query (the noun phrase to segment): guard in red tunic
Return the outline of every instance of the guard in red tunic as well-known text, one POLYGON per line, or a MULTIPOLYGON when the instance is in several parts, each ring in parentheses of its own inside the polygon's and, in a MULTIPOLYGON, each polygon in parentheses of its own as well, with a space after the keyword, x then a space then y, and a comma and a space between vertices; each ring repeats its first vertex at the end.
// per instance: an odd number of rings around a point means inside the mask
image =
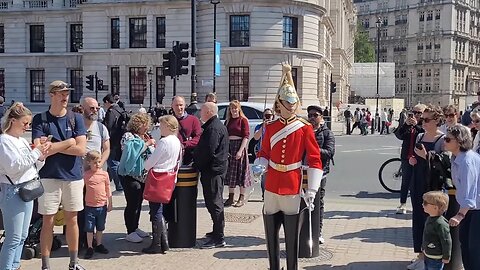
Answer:
POLYGON ((256 165, 262 165, 267 168, 266 173, 264 205, 263 214, 269 260, 270 270, 280 270, 279 237, 280 227, 283 223, 284 228, 287 259, 287 270, 296 270, 298 266, 298 252, 299 232, 301 227, 300 220, 300 204, 303 196, 308 208, 313 209, 313 202, 317 191, 318 191, 323 173, 319 150, 311 124, 305 120, 296 116, 296 112, 300 102, 293 83, 290 66, 284 64, 281 82, 275 101, 274 108, 280 118, 266 125, 266 130, 263 137, 261 149, 255 162, 256 165), (307 171, 308 177, 308 189, 302 192, 302 161, 304 157, 309 167, 307 171))

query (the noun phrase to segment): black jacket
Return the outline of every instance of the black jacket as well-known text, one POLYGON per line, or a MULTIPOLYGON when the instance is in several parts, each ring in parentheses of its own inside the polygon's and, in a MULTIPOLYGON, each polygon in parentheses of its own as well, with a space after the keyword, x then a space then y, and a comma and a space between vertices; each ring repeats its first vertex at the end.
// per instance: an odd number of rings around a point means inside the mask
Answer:
POLYGON ((323 123, 315 132, 315 137, 320 149, 321 158, 324 174, 325 175, 329 173, 330 160, 332 160, 335 153, 335 138, 333 132, 323 123))
POLYGON ((216 115, 202 125, 203 131, 198 144, 194 150, 194 167, 198 169, 200 172, 211 175, 221 175, 226 173, 229 150, 229 137, 227 129, 218 118, 216 115))
POLYGON ((121 113, 124 111, 119 105, 115 103, 107 110, 103 123, 106 127, 109 132, 110 138, 110 150, 111 148, 110 157, 114 160, 119 161, 121 156, 121 147, 120 142, 124 132, 118 128, 118 121, 121 117, 121 113))
POLYGON ((413 148, 415 145, 415 141, 418 134, 424 132, 424 131, 421 125, 412 126, 405 123, 404 125, 403 125, 395 131, 395 135, 398 139, 402 140, 401 157, 402 160, 406 160, 409 158, 408 156, 410 150, 413 154, 413 148), (413 134, 412 136, 411 132, 413 128, 413 134), (411 141, 413 137, 413 142, 411 142, 411 141), (409 148, 412 147, 411 151, 409 148))

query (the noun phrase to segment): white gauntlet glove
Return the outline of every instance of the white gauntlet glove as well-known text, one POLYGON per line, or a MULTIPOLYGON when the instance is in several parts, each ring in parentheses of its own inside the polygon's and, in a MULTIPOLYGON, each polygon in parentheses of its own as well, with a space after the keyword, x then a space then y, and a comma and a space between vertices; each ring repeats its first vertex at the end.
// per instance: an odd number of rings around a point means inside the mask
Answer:
POLYGON ((305 203, 306 203, 307 208, 311 211, 313 211, 315 207, 314 202, 316 195, 316 191, 312 189, 309 189, 305 191, 303 195, 305 203))

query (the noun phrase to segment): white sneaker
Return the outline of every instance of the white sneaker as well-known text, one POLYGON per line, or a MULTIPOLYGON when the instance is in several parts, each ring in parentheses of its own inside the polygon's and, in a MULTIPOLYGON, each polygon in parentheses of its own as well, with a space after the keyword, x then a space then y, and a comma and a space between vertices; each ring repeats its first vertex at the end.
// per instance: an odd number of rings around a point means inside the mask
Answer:
POLYGON ((423 259, 417 258, 417 259, 412 262, 412 263, 407 266, 407 269, 412 270, 423 270, 424 268, 424 261, 423 259))
POLYGON ((320 235, 319 238, 319 242, 320 244, 324 244, 325 242, 325 238, 324 240, 323 235, 320 235))
POLYGON ((129 234, 125 237, 125 240, 131 242, 135 243, 139 243, 143 241, 143 237, 142 239, 136 232, 133 232, 129 234))
POLYGON ((406 206, 405 204, 401 204, 401 205, 397 207, 396 214, 406 214, 407 212, 406 206))
POLYGON ((139 237, 144 238, 148 237, 151 235, 142 230, 138 228, 137 228, 135 232, 139 237))

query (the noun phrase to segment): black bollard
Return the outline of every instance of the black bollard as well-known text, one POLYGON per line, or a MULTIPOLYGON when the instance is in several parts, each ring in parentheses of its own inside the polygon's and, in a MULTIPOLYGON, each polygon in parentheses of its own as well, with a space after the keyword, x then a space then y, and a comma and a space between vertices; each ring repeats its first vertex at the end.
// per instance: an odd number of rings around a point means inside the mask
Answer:
MULTIPOLYGON (((312 220, 309 220, 309 214, 307 209, 301 213, 303 216, 303 223, 301 227, 299 239, 299 258, 313 258, 319 256, 319 230, 320 212, 319 201, 320 197, 317 192, 314 202, 315 207, 311 214, 312 220), (309 229, 309 222, 312 222, 312 239, 313 241, 312 252, 310 255, 309 238, 310 240, 309 229)), ((308 179, 306 169, 303 172, 303 187, 307 189, 308 179)), ((300 209, 303 209, 307 206, 302 198, 300 209)))
MULTIPOLYGON (((450 227, 450 232, 452 240, 452 247, 451 258, 449 263, 445 265, 444 270, 459 270, 463 269, 463 264, 462 260, 460 243, 459 238, 459 226, 454 227, 450 227)), ((457 214, 460 208, 460 206, 456 200, 455 194, 455 190, 448 190, 449 199, 449 203, 448 208, 445 214, 445 218, 448 220, 457 214)))
POLYGON ((170 247, 175 248, 190 248, 196 246, 197 204, 197 195, 198 191, 197 186, 199 173, 192 167, 188 166, 189 167, 181 167, 178 174, 176 186, 170 204, 173 204, 173 220, 168 221, 168 238, 170 247))

